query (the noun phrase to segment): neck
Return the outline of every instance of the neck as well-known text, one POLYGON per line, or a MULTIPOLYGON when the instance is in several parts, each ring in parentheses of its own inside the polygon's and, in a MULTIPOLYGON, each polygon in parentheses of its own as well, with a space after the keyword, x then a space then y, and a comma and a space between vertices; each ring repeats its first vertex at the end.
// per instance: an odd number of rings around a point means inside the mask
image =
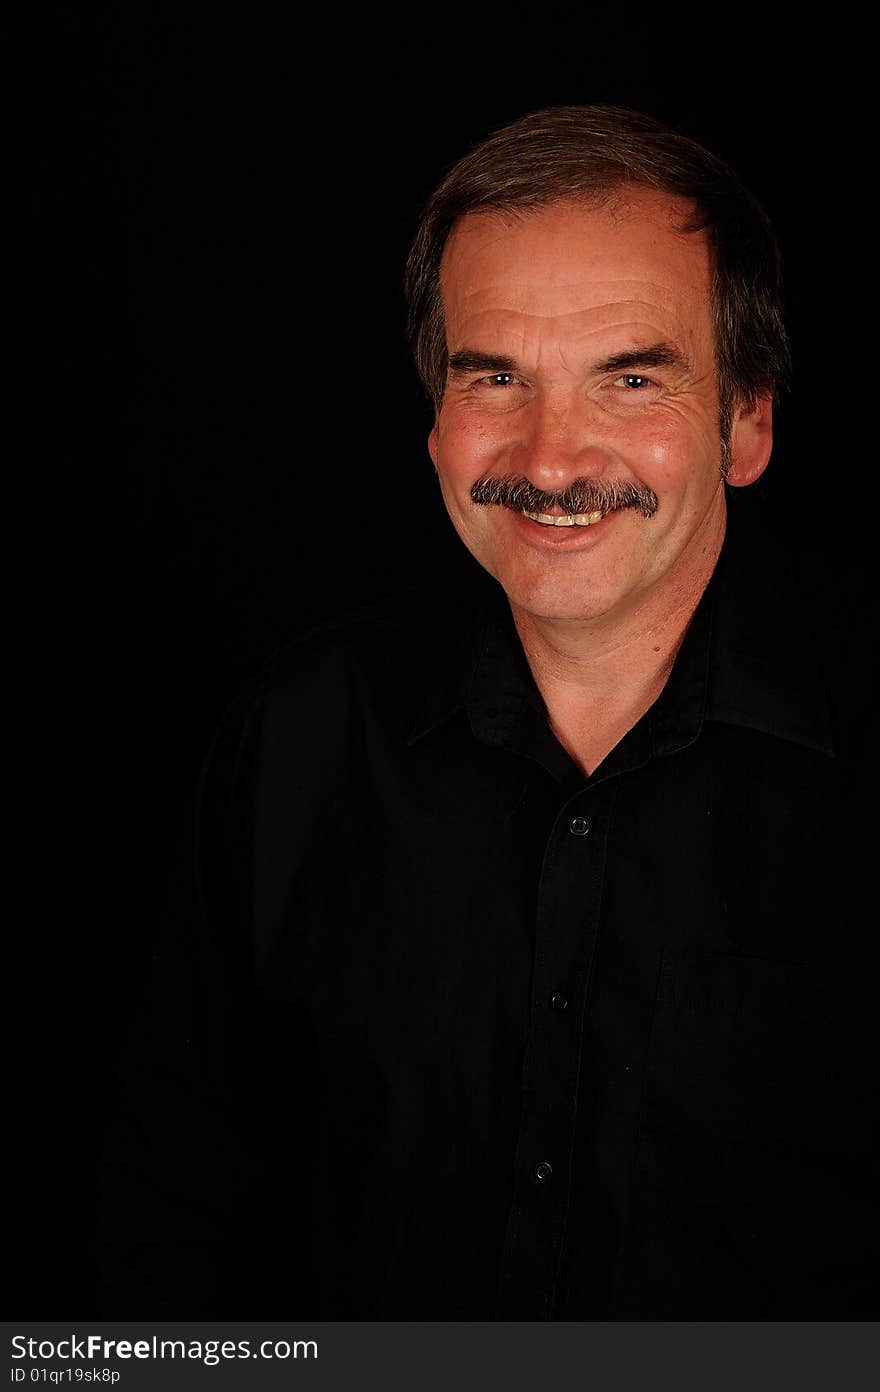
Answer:
POLYGON ((556 736, 587 776, 656 700, 663 689, 688 626, 715 567, 726 530, 723 510, 690 549, 696 556, 681 559, 653 590, 643 595, 624 612, 614 612, 583 620, 557 620, 535 615, 511 605, 518 634, 556 736))

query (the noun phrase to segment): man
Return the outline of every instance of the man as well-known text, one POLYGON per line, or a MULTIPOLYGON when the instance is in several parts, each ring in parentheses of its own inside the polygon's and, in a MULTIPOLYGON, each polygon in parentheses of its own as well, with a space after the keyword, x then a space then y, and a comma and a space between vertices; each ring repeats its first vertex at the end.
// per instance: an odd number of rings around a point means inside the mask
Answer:
POLYGON ((480 566, 454 593, 404 597, 311 635, 275 660, 223 723, 200 789, 194 908, 185 893, 158 959, 151 1025, 135 1035, 124 1073, 127 1114, 111 1139, 105 1221, 110 1313, 376 1319, 860 1318, 876 1310, 875 1092, 869 1007, 873 944, 862 913, 865 857, 854 807, 865 728, 858 699, 837 692, 786 562, 759 519, 733 501, 769 464, 773 396, 788 367, 775 243, 763 212, 720 160, 640 114, 588 106, 536 113, 497 133, 453 169, 425 209, 406 280, 417 364, 437 410, 428 445, 451 521, 480 566))

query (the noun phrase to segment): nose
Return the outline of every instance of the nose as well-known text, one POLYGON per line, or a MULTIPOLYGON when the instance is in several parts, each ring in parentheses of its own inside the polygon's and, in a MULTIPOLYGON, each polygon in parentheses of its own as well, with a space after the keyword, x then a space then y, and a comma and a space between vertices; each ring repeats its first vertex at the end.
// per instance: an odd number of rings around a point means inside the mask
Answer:
POLYGON ((552 401, 545 397, 536 397, 522 422, 522 434, 512 450, 510 460, 513 471, 526 477, 532 483, 548 492, 562 490, 578 477, 599 477, 613 469, 615 455, 605 440, 595 406, 576 394, 566 394, 565 399, 552 401))

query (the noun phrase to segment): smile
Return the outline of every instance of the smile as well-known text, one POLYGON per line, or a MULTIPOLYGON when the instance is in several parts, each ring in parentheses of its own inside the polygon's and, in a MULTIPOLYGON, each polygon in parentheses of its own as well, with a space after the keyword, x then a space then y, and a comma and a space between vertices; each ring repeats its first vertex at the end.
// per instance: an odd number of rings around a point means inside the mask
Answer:
POLYGON ((605 514, 599 510, 584 514, 568 514, 557 516, 544 513, 525 512, 524 516, 535 522, 548 526, 576 526, 583 527, 591 525, 601 520, 605 514))

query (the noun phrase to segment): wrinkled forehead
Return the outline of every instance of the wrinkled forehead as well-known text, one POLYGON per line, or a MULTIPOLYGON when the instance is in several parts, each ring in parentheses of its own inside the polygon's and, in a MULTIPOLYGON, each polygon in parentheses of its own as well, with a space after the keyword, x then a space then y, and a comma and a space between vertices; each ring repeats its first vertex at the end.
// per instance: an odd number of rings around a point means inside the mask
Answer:
POLYGON ((502 310, 546 317, 562 317, 616 303, 648 304, 658 311, 705 329, 711 324, 711 254, 705 230, 688 230, 698 219, 694 203, 655 190, 629 187, 586 198, 560 200, 534 208, 477 211, 465 214, 455 223, 444 248, 440 276, 447 332, 456 335, 464 320, 502 310))

